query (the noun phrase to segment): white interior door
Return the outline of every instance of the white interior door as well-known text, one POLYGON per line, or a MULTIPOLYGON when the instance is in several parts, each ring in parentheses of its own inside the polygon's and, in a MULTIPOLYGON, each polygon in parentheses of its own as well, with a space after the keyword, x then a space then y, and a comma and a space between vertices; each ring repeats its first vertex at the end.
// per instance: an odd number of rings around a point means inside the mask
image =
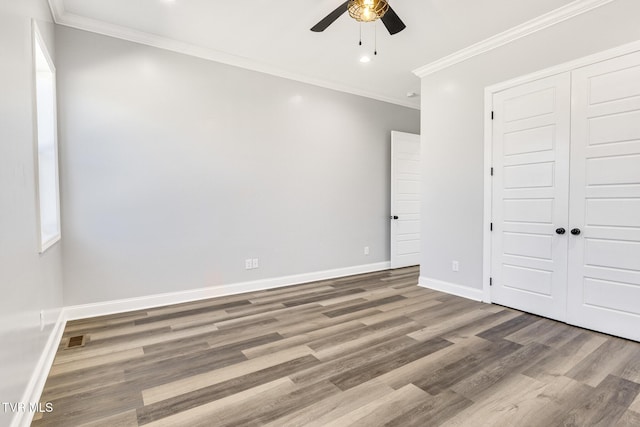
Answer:
POLYGON ((397 268, 416 265, 420 264, 420 184, 421 180, 420 165, 420 135, 392 131, 391 136, 391 230, 390 247, 391 268, 397 268))
POLYGON ((580 235, 570 235, 569 258, 569 290, 568 321, 574 324, 640 341, 640 53, 634 53, 576 70, 573 74, 573 107, 572 114, 570 227, 582 230, 580 235))
POLYGON ((570 74, 566 73, 535 81, 494 94, 493 151, 492 219, 493 223, 491 275, 492 279, 491 298, 493 302, 563 321, 566 314, 567 245, 570 132, 570 74))

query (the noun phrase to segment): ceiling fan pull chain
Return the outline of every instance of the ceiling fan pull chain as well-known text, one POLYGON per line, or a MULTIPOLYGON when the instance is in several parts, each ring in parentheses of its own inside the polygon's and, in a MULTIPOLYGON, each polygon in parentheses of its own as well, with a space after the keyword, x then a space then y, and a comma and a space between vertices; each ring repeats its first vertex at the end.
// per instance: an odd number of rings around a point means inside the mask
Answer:
POLYGON ((377 22, 374 22, 374 55, 377 55, 377 22))
POLYGON ((359 46, 362 46, 362 23, 359 23, 359 46))

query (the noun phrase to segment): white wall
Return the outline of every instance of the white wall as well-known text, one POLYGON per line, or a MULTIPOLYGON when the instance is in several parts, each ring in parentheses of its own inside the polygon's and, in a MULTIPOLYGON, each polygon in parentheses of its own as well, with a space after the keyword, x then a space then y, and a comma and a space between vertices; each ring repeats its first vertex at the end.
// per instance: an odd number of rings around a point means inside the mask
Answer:
POLYGON ((389 260, 389 211, 390 131, 419 132, 418 111, 77 30, 59 27, 57 32, 63 207, 64 226, 65 305, 104 301, 381 262, 389 260), (245 258, 260 258, 260 269, 244 270, 245 258), (365 245, 372 249, 369 257, 362 254, 365 245))
MULTIPOLYGON (((0 374, 0 402, 20 402, 50 333, 62 303, 61 245, 56 245, 42 255, 38 254, 39 243, 36 216, 34 137, 34 96, 31 17, 38 19, 41 30, 53 56, 54 30, 46 0, 0 1, 0 256, 0 374), (46 310, 48 324, 44 331, 40 331, 39 310, 46 310)), ((11 417, 0 408, 0 426, 9 424, 11 417)))
POLYGON ((640 0, 617 0, 609 4, 429 76, 423 78, 421 114, 423 166, 423 205, 421 278, 438 280, 477 289, 482 289, 483 188, 484 130, 484 87, 640 39, 640 26, 637 21, 640 14, 640 0), (451 260, 460 261, 460 272, 452 272, 451 260))

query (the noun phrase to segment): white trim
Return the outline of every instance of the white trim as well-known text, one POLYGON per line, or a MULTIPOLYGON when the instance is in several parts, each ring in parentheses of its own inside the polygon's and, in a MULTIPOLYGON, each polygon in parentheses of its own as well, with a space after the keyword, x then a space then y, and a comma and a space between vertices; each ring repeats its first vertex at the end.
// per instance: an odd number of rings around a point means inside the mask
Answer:
POLYGON ((483 301, 483 290, 472 288, 461 285, 420 276, 418 285, 421 287, 430 289, 454 295, 477 301, 483 301))
POLYGON ((484 158, 484 194, 483 217, 483 270, 482 274, 483 286, 483 301, 491 304, 491 289, 489 284, 491 275, 491 257, 492 253, 491 248, 492 243, 491 239, 492 205, 492 176, 491 172, 492 164, 492 145, 493 123, 492 117, 493 105, 493 94, 485 90, 484 127, 484 139, 485 143, 484 158), (489 141, 489 145, 487 149, 487 141, 489 141))
POLYGON ((195 301, 223 296, 232 295, 269 289, 353 275, 386 270, 390 268, 390 262, 379 262, 381 263, 370 264, 281 277, 204 288, 125 299, 89 304, 65 307, 65 317, 68 321, 150 308, 195 301))
POLYGON ((53 20, 57 23, 61 19, 62 13, 63 15, 65 11, 64 4, 64 0, 48 0, 48 2, 51 12, 53 20))
POLYGON ((57 113, 57 80, 56 68, 49 52, 49 49, 43 37, 36 19, 32 19, 32 31, 33 35, 32 48, 33 82, 33 93, 32 97, 33 107, 34 160, 35 164, 34 172, 35 176, 36 198, 36 204, 37 214, 36 219, 38 234, 38 240, 40 244, 39 253, 42 254, 51 247, 61 240, 61 222, 60 201, 59 178, 58 142, 57 113), (41 51, 45 59, 52 74, 53 82, 52 94, 53 100, 53 145, 55 168, 56 211, 57 233, 43 240, 41 221, 40 186, 39 132, 38 123, 37 71, 36 68, 37 62, 36 57, 38 48, 41 51))
POLYGON ((53 74, 55 75, 56 69, 54 62, 49 52, 49 49, 43 37, 38 24, 36 20, 32 18, 32 28, 34 36, 34 45, 33 58, 32 60, 35 65, 35 44, 36 39, 46 60, 53 74))
MULTIPOLYGON (((225 296, 306 283, 316 281, 374 272, 390 269, 390 262, 383 262, 281 277, 191 290, 187 291, 159 294, 142 297, 118 300, 92 304, 69 306, 62 309, 53 328, 43 351, 25 391, 21 402, 39 402, 65 328, 67 321, 120 313, 131 311, 225 296)), ((19 412, 14 417, 11 423, 11 427, 18 427, 29 426, 35 413, 19 412)))
MULTIPOLYGON (((34 403, 39 402, 48 376, 50 371, 60 342, 66 325, 65 310, 61 309, 56 322, 50 334, 46 344, 31 377, 21 400, 21 402, 30 402, 34 403)), ((11 427, 16 427, 29 426, 35 414, 29 411, 16 413, 11 423, 11 427)))
POLYGON ((485 88, 485 97, 484 101, 485 109, 484 156, 485 179, 484 184, 484 219, 483 223, 485 227, 483 234, 483 287, 485 302, 491 302, 490 293, 489 278, 491 274, 491 234, 488 227, 491 221, 492 189, 491 178, 487 171, 492 167, 492 121, 490 117, 493 108, 492 104, 493 96, 499 92, 523 84, 562 73, 570 72, 579 68, 635 52, 640 51, 640 40, 629 43, 572 61, 548 68, 493 85, 485 88))
POLYGON ((44 254, 47 250, 53 246, 58 242, 61 240, 61 232, 59 232, 53 236, 45 241, 41 242, 41 246, 39 252, 39 254, 44 254))
POLYGON ((424 77, 466 60, 522 38, 601 6, 608 4, 615 0, 575 0, 573 2, 498 34, 421 67, 412 72, 419 77, 424 77))
POLYGON ((204 59, 284 78, 316 86, 364 97, 376 100, 419 110, 420 106, 403 98, 395 98, 382 95, 373 92, 327 80, 315 78, 296 73, 255 60, 200 46, 148 33, 66 12, 62 0, 49 0, 49 4, 54 19, 57 24, 108 36, 204 59))

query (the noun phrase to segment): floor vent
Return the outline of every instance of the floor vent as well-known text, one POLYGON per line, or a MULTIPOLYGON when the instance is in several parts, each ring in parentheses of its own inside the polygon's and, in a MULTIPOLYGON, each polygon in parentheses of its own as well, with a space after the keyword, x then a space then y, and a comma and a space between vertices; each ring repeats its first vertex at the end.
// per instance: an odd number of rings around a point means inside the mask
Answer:
POLYGON ((86 340, 86 336, 84 335, 80 335, 76 336, 70 337, 64 349, 68 349, 84 347, 86 340))

